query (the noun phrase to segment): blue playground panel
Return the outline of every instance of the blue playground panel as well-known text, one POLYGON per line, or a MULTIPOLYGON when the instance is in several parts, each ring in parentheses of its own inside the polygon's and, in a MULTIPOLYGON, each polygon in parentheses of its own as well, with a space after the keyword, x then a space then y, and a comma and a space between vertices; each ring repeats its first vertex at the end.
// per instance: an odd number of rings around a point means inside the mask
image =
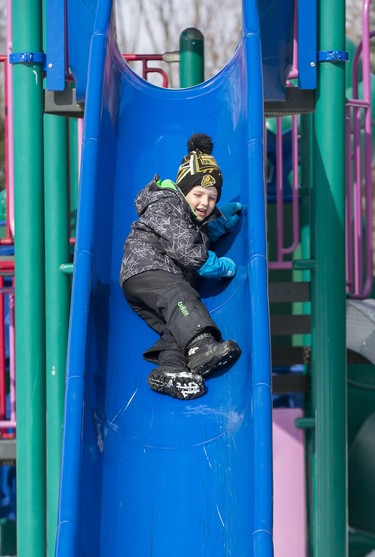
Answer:
MULTIPOLYGON (((285 82, 293 63, 293 30, 295 14, 295 0, 279 0, 271 2, 267 0, 259 0, 259 21, 262 46, 262 60, 264 95, 265 101, 283 101, 285 97, 285 82)), ((96 0, 68 0, 69 62, 76 85, 76 97, 78 102, 84 102, 86 92, 91 36, 94 28, 97 5, 101 10, 104 6, 96 0)), ((316 84, 316 0, 311 0, 307 2, 299 2, 298 11, 298 30, 299 88, 314 89, 316 84)), ((64 55, 65 49, 56 44, 64 28, 64 16, 60 14, 61 4, 58 0, 47 0, 48 12, 57 16, 49 18, 48 53, 48 61, 53 63, 53 69, 47 68, 47 85, 49 89, 57 89, 61 87, 61 68, 64 68, 65 60, 64 55)))

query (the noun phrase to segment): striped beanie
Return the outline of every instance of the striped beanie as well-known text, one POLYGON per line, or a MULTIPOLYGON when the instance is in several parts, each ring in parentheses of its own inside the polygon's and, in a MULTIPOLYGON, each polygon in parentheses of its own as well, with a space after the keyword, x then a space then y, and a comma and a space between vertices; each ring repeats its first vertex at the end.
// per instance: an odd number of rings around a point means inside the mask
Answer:
POLYGON ((216 188, 218 193, 218 202, 220 198, 223 180, 221 171, 217 163, 212 155, 213 147, 213 143, 211 137, 205 134, 198 133, 191 136, 187 143, 188 153, 183 159, 177 173, 176 184, 186 196, 194 186, 209 187, 211 186, 216 188))

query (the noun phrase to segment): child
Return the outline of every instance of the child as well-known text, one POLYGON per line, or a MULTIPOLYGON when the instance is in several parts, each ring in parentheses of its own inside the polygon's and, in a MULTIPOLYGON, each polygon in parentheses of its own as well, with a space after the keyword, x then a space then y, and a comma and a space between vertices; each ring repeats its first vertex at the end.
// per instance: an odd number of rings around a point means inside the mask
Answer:
POLYGON ((161 181, 157 175, 136 197, 135 204, 139 218, 132 224, 130 233, 125 242, 120 275, 120 283, 129 305, 161 338, 143 354, 145 359, 159 365, 148 375, 148 384, 154 390, 181 399, 194 399, 204 394, 204 379, 233 363, 239 358, 241 351, 237 343, 232 340, 223 341, 220 330, 212 319, 194 287, 196 276, 233 278, 237 268, 231 259, 224 257, 218 258, 213 252, 208 250, 208 244, 233 228, 239 219, 240 203, 228 203, 219 210, 216 205, 220 198, 223 181, 221 171, 212 155, 213 145, 211 138, 204 134, 195 134, 187 141, 188 153, 183 159, 177 175, 176 184, 170 180, 161 181))

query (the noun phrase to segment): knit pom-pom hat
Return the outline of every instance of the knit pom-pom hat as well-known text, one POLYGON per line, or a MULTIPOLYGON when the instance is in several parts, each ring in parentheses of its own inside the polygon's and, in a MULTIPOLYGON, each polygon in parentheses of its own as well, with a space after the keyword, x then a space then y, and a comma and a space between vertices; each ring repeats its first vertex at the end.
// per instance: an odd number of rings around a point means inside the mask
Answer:
POLYGON ((194 186, 208 187, 211 186, 216 188, 218 193, 217 202, 220 199, 223 181, 222 174, 218 165, 211 153, 213 150, 213 143, 211 137, 205 134, 198 133, 191 136, 187 143, 188 153, 183 159, 177 173, 176 184, 186 196, 194 186))

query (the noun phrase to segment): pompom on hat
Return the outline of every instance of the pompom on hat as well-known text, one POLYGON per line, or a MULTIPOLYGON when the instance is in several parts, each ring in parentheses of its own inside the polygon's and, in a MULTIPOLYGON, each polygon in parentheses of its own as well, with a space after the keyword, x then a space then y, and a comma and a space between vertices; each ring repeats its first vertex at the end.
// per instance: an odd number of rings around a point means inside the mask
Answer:
POLYGON ((216 187, 218 194, 217 202, 220 200, 223 181, 222 174, 216 161, 212 155, 213 147, 213 143, 211 137, 205 134, 198 133, 191 136, 187 143, 188 153, 183 159, 177 173, 176 184, 186 196, 194 186, 209 187, 216 187))

